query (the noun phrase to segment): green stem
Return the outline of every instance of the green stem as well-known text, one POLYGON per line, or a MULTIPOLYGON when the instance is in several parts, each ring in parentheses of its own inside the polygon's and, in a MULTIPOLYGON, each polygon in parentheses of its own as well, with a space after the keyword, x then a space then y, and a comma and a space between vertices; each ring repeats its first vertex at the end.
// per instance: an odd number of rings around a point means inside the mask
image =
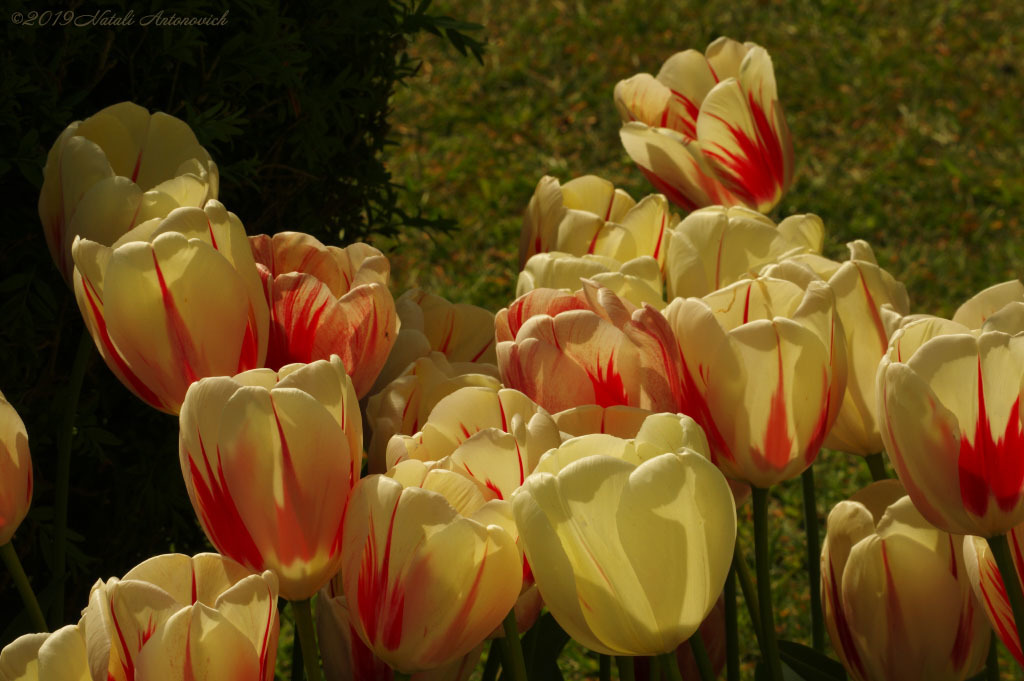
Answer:
MULTIPOLYGON (((657 656, 659 658, 661 668, 666 671, 669 681, 682 681, 681 673, 679 668, 677 659, 674 651, 657 656)), ((697 646, 693 645, 693 640, 699 638, 699 634, 695 634, 691 639, 691 647, 696 657, 697 654, 697 646)), ((709 676, 705 677, 703 668, 701 674, 702 681, 708 681, 713 677, 709 676)), ((707 656, 705 651, 704 654, 705 661, 707 661, 707 656)), ((701 651, 703 651, 703 645, 699 644, 701 651)), ((710 675, 710 663, 708 662, 709 667, 708 672, 710 675)), ((698 666, 701 664, 698 659, 698 666)))
MULTIPOLYGON (((700 675, 701 681, 714 681, 715 677, 714 669, 702 639, 699 629, 689 640, 691 647, 700 675)), ((675 662, 674 654, 672 654, 673 658, 671 667, 674 667, 677 675, 679 674, 678 666, 675 662)))
POLYGON ((769 490, 752 486, 755 539, 755 558, 757 573, 758 600, 761 614, 761 650, 763 659, 769 670, 772 681, 783 681, 781 662, 778 651, 771 598, 770 563, 768 544, 768 525, 767 512, 769 496, 769 490))
POLYGON ((990 548, 994 556, 1007 593, 1017 630, 1018 640, 1022 642, 1021 646, 1024 650, 1024 596, 1010 550, 1007 535, 997 535, 987 539, 990 548))
POLYGON ((316 637, 311 614, 310 599, 290 601, 293 614, 297 636, 297 641, 302 647, 302 659, 305 670, 306 681, 321 681, 321 675, 316 637))
POLYGON ((611 657, 602 653, 599 657, 599 677, 600 681, 611 681, 611 657))
POLYGON ((508 674, 511 681, 527 681, 527 677, 523 653, 514 607, 503 620, 504 639, 501 639, 502 665, 508 674))
POLYGON ((736 570, 734 565, 730 569, 726 582, 724 591, 726 628, 726 647, 727 681, 740 681, 739 649, 738 618, 736 583, 736 570))
POLYGON ((55 629, 62 624, 64 615, 64 601, 66 570, 66 542, 71 453, 77 408, 85 373, 91 359, 94 345, 92 337, 87 330, 83 330, 72 366, 63 413, 63 419, 58 432, 54 512, 54 569, 55 595, 51 612, 51 624, 55 629))
POLYGON ((663 671, 663 659, 659 656, 653 656, 647 658, 649 662, 648 677, 648 681, 663 681, 664 676, 663 671))
POLYGON ((890 478, 886 470, 882 454, 880 453, 875 453, 864 457, 870 471, 872 478, 875 482, 890 478))
POLYGON ((393 681, 409 681, 411 675, 393 669, 393 676, 392 674, 393 681))
POLYGON ((616 656, 615 659, 620 681, 635 681, 634 666, 634 661, 632 656, 616 656))
POLYGON ((501 654, 500 653, 500 645, 497 639, 493 639, 491 643, 482 676, 480 681, 495 681, 500 665, 501 654))
POLYGON ((807 567, 810 590, 810 604, 812 620, 812 644, 814 651, 824 652, 825 639, 823 613, 821 601, 820 586, 821 579, 820 572, 820 541, 813 466, 803 472, 801 478, 802 482, 804 521, 807 540, 807 567))
POLYGON ((0 547, 0 556, 8 569, 21 597, 33 625, 38 632, 48 632, 46 621, 27 576, 12 543, 8 542, 0 547))
POLYGON ((986 681, 999 681, 998 650, 999 637, 993 634, 990 639, 990 645, 987 658, 986 671, 986 681))
POLYGON ((737 540, 733 561, 733 567, 736 571, 745 602, 759 648, 763 648, 761 630, 761 615, 754 583, 747 563, 743 555, 738 539, 737 540))

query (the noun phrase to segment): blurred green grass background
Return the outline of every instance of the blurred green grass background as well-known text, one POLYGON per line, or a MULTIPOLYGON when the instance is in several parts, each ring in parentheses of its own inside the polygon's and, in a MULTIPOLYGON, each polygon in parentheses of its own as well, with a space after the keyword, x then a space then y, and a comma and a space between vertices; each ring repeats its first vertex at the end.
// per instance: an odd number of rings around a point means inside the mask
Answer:
MULTIPOLYGON (((757 42, 769 50, 793 139, 797 165, 795 184, 770 217, 812 212, 823 217, 828 233, 826 253, 845 260, 845 242, 862 237, 873 245, 880 264, 908 286, 913 311, 949 315, 968 296, 989 285, 1021 275, 1024 258, 1024 117, 1024 3, 838 1, 682 2, 437 0, 433 10, 484 25, 489 47, 482 67, 427 36, 412 51, 425 59, 421 75, 393 98, 396 145, 387 154, 394 179, 410 188, 408 211, 423 210, 456 219, 460 228, 447 237, 410 233, 379 245, 389 253, 396 293, 413 285, 497 311, 513 298, 520 219, 539 177, 550 173, 563 181, 592 172, 607 178, 639 199, 653 190, 620 147, 612 90, 617 81, 639 72, 657 73, 661 63, 677 50, 703 47, 720 35, 757 42)), ((810 633, 799 481, 775 489, 772 547, 776 614, 782 638, 809 643, 810 633)), ((839 453, 824 452, 816 465, 821 525, 831 506, 871 480, 862 461, 839 453)), ((576 648, 562 660, 566 679, 596 678, 596 658, 576 648)), ((758 655, 748 624, 743 625, 745 679, 758 655)), ((742 536, 752 561, 749 507, 740 510, 742 536)), ((1003 651, 1002 670, 1007 680, 1019 674, 1003 651)))

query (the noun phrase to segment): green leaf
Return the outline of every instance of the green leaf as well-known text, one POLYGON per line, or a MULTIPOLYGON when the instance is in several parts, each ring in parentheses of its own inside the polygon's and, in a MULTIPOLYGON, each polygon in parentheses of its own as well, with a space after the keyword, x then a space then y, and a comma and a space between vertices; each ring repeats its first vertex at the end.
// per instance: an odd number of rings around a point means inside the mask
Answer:
MULTIPOLYGON (((771 677, 770 667, 762 661, 759 661, 755 670, 754 681, 770 681, 771 677)), ((782 663, 783 681, 806 681, 802 676, 798 674, 784 662, 782 663)))
POLYGON ((791 641, 780 640, 778 644, 781 657, 784 663, 788 665, 806 681, 843 681, 847 678, 845 670, 841 663, 807 646, 791 641))

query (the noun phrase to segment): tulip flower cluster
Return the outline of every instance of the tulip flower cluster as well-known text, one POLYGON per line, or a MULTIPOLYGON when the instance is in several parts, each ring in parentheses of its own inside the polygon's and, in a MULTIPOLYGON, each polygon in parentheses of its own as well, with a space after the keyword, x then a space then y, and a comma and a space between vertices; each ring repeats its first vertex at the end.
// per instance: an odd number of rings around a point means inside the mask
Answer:
MULTIPOLYGON (((1017 280, 992 287, 966 302, 951 320, 912 313, 905 287, 879 265, 868 242, 854 240, 843 263, 823 256, 827 227, 814 214, 767 218, 793 180, 793 153, 769 54, 759 45, 725 39, 669 57, 656 77, 640 73, 614 87, 624 148, 660 192, 637 200, 599 176, 540 180, 523 216, 516 295, 497 313, 413 288, 394 300, 387 257, 368 243, 338 248, 299 232, 247 236, 241 220, 217 199, 218 169, 183 121, 124 102, 68 127, 50 151, 38 210, 54 262, 72 286, 88 332, 111 372, 147 405, 178 417, 181 478, 200 525, 218 553, 150 557, 120 578, 96 581, 79 623, 19 638, 0 652, 0 679, 273 679, 280 622, 276 599, 289 599, 307 677, 335 679, 468 679, 488 642, 491 672, 500 653, 503 678, 526 681, 520 633, 552 626, 601 656, 617 656, 621 674, 654 662, 708 681, 727 658, 730 681, 739 677, 735 624, 735 577, 748 569, 737 547, 737 506, 752 495, 758 596, 744 586, 768 679, 782 681, 768 570, 769 488, 802 477, 816 648, 826 626, 842 663, 856 681, 920 678, 964 681, 984 665, 992 628, 1022 664, 1024 495, 1024 286, 1017 280), (900 478, 867 487, 832 508, 819 554, 813 466, 823 445, 864 457, 878 474, 883 448, 900 478), (309 600, 318 594, 317 648, 309 600), (1008 564, 1006 534, 1018 550, 1008 564)), ((0 549, 5 551, 33 496, 26 426, 0 394, 0 549)))

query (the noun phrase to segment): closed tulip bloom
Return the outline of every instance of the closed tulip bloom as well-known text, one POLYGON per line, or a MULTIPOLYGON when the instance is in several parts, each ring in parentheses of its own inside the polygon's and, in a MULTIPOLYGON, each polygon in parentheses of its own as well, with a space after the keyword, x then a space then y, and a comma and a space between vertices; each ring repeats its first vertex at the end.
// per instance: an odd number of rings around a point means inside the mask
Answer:
POLYGON ((31 502, 33 483, 32 463, 29 450, 27 432, 24 424, 17 412, 0 392, 0 547, 8 543, 27 513, 31 502))
POLYGON ((143 223, 108 246, 78 237, 72 249, 75 262, 74 288, 80 311, 103 359, 123 384, 151 406, 176 415, 190 383, 205 376, 230 375, 261 366, 267 353, 268 311, 257 270, 240 220, 217 201, 209 201, 204 208, 178 208, 162 220, 154 219, 143 223))
POLYGON ((576 257, 559 251, 532 255, 518 277, 516 292, 517 298, 537 288, 556 288, 571 292, 582 288, 581 279, 588 279, 607 288, 638 307, 646 303, 658 309, 666 306, 661 292, 662 280, 658 262, 650 256, 644 256, 622 263, 610 257, 591 254, 576 257))
POLYGON ((742 280, 702 298, 676 299, 665 312, 680 344, 681 410, 695 417, 707 433, 714 461, 727 476, 763 488, 797 476, 812 464, 837 415, 846 383, 846 351, 832 291, 807 269, 792 263, 770 276, 742 280))
MULTIPOLYGON (((316 615, 317 635, 326 681, 393 681, 396 673, 388 665, 374 655, 353 630, 350 620, 350 611, 343 590, 340 573, 320 591, 316 615)), ((476 667, 484 647, 482 643, 464 656, 441 668, 412 674, 410 681, 467 681, 476 667)))
POLYGON ((875 379, 879 362, 887 350, 890 338, 909 311, 909 300, 904 286, 878 265, 870 245, 859 239, 848 244, 851 259, 841 263, 818 256, 798 256, 793 259, 807 265, 828 282, 836 298, 837 312, 842 323, 848 355, 848 373, 847 388, 839 414, 824 443, 825 447, 863 456, 880 453, 883 448, 876 410, 875 379))
POLYGON ((79 237, 108 246, 139 224, 153 218, 162 218, 180 206, 203 207, 208 200, 218 197, 219 177, 217 167, 185 122, 161 112, 152 113, 129 101, 107 107, 83 121, 76 121, 67 127, 54 144, 47 157, 39 203, 39 213, 50 252, 58 268, 70 284, 73 267, 71 250, 74 238, 79 237))
POLYGON ((548 609, 571 638, 596 652, 615 655, 655 655, 672 651, 695 632, 720 596, 731 561, 736 533, 736 515, 732 496, 724 477, 706 458, 689 449, 667 452, 653 443, 629 442, 604 434, 576 437, 543 457, 536 471, 513 496, 515 518, 536 583, 548 609))
POLYGON ((0 681, 93 681, 90 671, 83 621, 76 625, 67 625, 52 633, 39 633, 22 635, 0 651, 0 681))
POLYGON ((1019 280, 1014 279, 987 288, 972 297, 961 305, 954 314, 952 321, 963 325, 970 329, 980 329, 988 317, 1002 309, 1012 302, 1024 302, 1024 284, 1019 280))
POLYGON ((366 244, 357 243, 344 248, 326 246, 310 235, 297 232, 281 232, 273 236, 259 235, 250 238, 251 247, 265 288, 270 315, 270 338, 265 366, 275 370, 294 362, 307 363, 337 355, 343 360, 359 396, 367 394, 381 370, 395 341, 398 328, 394 302, 388 288, 389 263, 380 251, 366 244))
POLYGON ((626 151, 657 189, 686 210, 711 205, 743 205, 767 214, 791 185, 793 169, 792 142, 778 97, 772 62, 765 49, 751 42, 741 44, 723 36, 709 45, 704 56, 692 49, 672 55, 664 64, 656 77, 643 73, 617 83, 613 96, 624 125, 619 133, 626 151))
POLYGON ((350 619, 354 631, 374 654, 398 671, 410 673, 448 666, 474 649, 501 623, 518 599, 522 584, 522 561, 513 536, 514 523, 508 501, 489 499, 485 489, 467 477, 453 471, 433 469, 418 461, 405 461, 384 476, 374 475, 361 479, 353 491, 345 522, 342 571, 343 592, 352 612, 350 619))
MULTIPOLYGON (((1010 651, 1020 666, 1024 668, 1024 655, 1021 650, 1019 637, 1007 593, 1006 587, 988 543, 985 539, 969 535, 964 537, 964 558, 966 563, 967 575, 978 603, 983 607, 989 621, 1001 641, 1010 651)), ((1017 579, 1024 584, 1021 575, 1024 569, 1024 525, 1018 525, 1006 536, 1010 544, 1017 579)))
POLYGON ((765 265, 799 253, 821 253, 824 237, 824 224, 813 214, 789 216, 777 225, 756 211, 739 206, 729 207, 713 206, 695 211, 682 220, 672 231, 665 270, 668 301, 678 297, 701 297, 749 276, 765 265))
POLYGON ((415 360, 402 375, 390 382, 384 389, 370 397, 365 412, 366 418, 372 430, 372 437, 367 452, 370 473, 382 473, 386 471, 386 450, 388 442, 393 435, 414 435, 425 424, 430 413, 441 399, 463 387, 480 386, 496 390, 500 387, 497 366, 492 364, 463 362, 450 363, 441 352, 433 351, 428 355, 415 360))
POLYGON ((234 561, 212 552, 191 557, 179 554, 162 555, 145 560, 122 577, 97 582, 92 588, 88 606, 83 613, 93 678, 120 681, 135 679, 165 679, 169 681, 234 679, 273 680, 279 626, 277 577, 269 570, 257 575, 234 561))
POLYGON ((572 294, 550 289, 535 289, 499 312, 495 320, 499 367, 504 385, 523 392, 551 413, 586 404, 633 406, 658 411, 676 411, 678 400, 665 363, 672 361, 665 349, 675 342, 663 317, 651 307, 638 309, 609 290, 591 282, 585 282, 582 290, 572 294))
POLYGON ((279 576, 281 594, 290 601, 309 598, 340 569, 342 523, 349 492, 360 474, 362 449, 361 419, 355 392, 339 357, 304 365, 291 364, 277 372, 262 369, 199 381, 188 391, 180 419, 180 463, 192 504, 208 537, 219 551, 255 571, 271 569, 279 576))
POLYGON ((876 398, 883 442, 900 479, 923 516, 939 528, 952 533, 989 537, 1007 532, 1024 520, 1024 436, 1020 408, 1021 382, 1024 377, 1024 303, 1012 303, 988 317, 978 330, 954 322, 931 318, 920 319, 896 331, 878 369, 876 398))
POLYGON ((990 630, 968 582, 961 539, 936 529, 922 517, 897 480, 875 482, 839 504, 830 512, 821 560, 823 605, 827 627, 840 659, 855 681, 902 681, 906 679, 927 679, 937 681, 961 681, 981 671, 988 650, 990 630))

